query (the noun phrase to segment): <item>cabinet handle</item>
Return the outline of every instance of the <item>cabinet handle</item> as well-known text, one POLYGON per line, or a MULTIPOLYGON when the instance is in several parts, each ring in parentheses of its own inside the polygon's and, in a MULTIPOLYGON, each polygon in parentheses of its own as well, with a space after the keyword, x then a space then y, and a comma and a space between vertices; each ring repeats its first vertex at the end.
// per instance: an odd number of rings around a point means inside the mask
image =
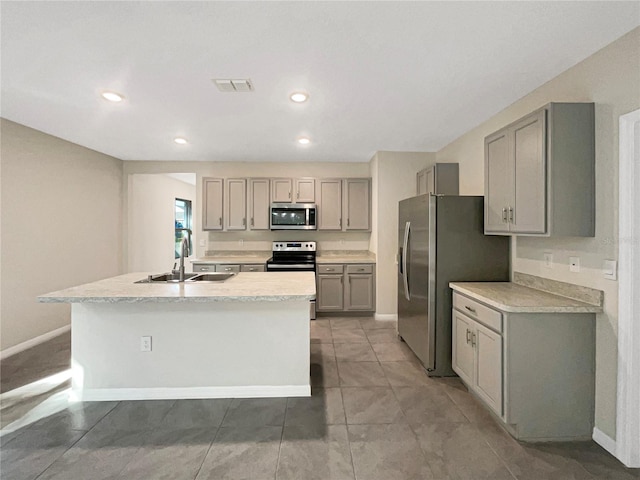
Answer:
POLYGON ((507 217, 507 209, 505 206, 502 210, 502 219, 503 223, 507 223, 508 222, 507 217))
POLYGON ((288 194, 288 198, 291 199, 291 191, 289 191, 288 194))
POLYGON ((251 221, 251 225, 252 227, 255 226, 254 219, 252 216, 251 221))
POLYGON ((470 340, 470 335, 471 333, 469 329, 466 329, 466 343, 469 344, 470 340))
POLYGON ((201 266, 200 271, 209 271, 210 267, 202 267, 201 266))
POLYGON ((347 226, 350 226, 350 220, 348 217, 347 222, 347 226))
POLYGON ((476 335, 477 334, 473 333, 471 335, 471 343, 472 347, 475 347, 476 345, 476 335))
POLYGON ((464 308, 474 314, 478 313, 476 311, 476 310, 470 307, 465 305, 465 307, 464 308))
POLYGON ((366 269, 362 268, 358 268, 358 271, 363 271, 366 269))
POLYGON ((221 227, 222 223, 222 217, 219 217, 219 224, 221 227))
POLYGON ((226 271, 231 271, 232 269, 230 267, 226 267, 225 270, 226 271))
POLYGON ((510 223, 514 223, 514 212, 512 207, 509 207, 509 221, 510 223))
POLYGON ((250 269, 249 267, 249 271, 256 271, 256 268, 251 267, 250 269))
POLYGON ((296 197, 298 200, 300 198, 300 194, 298 190, 296 197))
POLYGON ((327 268, 324 270, 329 271, 334 271, 334 269, 332 268, 327 268))
POLYGON ((339 219, 339 225, 341 229, 342 227, 342 218, 339 219))

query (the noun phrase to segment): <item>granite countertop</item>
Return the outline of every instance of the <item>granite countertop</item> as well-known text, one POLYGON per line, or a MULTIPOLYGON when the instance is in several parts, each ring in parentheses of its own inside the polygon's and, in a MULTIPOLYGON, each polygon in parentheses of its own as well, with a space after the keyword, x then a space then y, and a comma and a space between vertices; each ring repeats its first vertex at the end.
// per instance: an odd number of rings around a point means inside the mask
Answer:
POLYGON ((599 313, 603 311, 602 306, 588 303, 570 298, 557 295, 511 282, 453 282, 449 285, 453 290, 504 312, 519 313, 599 313))
POLYGON ((211 256, 207 256, 188 259, 191 263, 220 264, 264 264, 272 255, 272 251, 256 252, 246 252, 239 251, 235 252, 227 252, 211 256))
POLYGON ((137 303, 148 302, 165 303, 169 302, 178 303, 235 302, 306 300, 316 299, 315 276, 313 272, 263 272, 239 273, 223 282, 209 283, 148 283, 136 284, 135 281, 147 278, 148 273, 131 273, 38 296, 38 301, 44 303, 137 303))
POLYGON ((316 264, 326 264, 339 263, 346 264, 353 263, 351 264, 366 263, 376 263, 375 253, 366 251, 322 251, 317 253, 316 260, 316 264))

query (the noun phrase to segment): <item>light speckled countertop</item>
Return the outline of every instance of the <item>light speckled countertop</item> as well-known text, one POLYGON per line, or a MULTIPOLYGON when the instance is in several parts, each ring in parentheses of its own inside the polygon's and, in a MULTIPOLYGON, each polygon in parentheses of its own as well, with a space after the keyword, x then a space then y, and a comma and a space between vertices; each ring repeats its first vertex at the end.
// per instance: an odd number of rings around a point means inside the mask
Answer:
POLYGON ((450 286, 453 290, 504 312, 521 313, 599 313, 603 311, 603 307, 556 295, 510 282, 451 282, 450 286))
POLYGON ((251 253, 249 254, 241 252, 195 258, 191 258, 188 260, 192 263, 219 264, 264 264, 272 256, 272 252, 266 251, 263 253, 251 253))
POLYGON ((356 251, 352 252, 344 251, 339 252, 329 251, 325 252, 317 252, 316 264, 330 264, 334 263, 339 264, 356 264, 360 263, 365 264, 372 263, 376 263, 375 254, 364 251, 356 251))
POLYGON ((148 273, 131 273, 46 294, 38 297, 38 302, 49 303, 126 303, 151 302, 163 303, 172 302, 178 303, 187 302, 199 303, 214 302, 243 302, 266 301, 311 300, 316 297, 315 278, 314 272, 242 272, 223 282, 207 283, 148 283, 136 284, 135 281, 147 278, 148 273))

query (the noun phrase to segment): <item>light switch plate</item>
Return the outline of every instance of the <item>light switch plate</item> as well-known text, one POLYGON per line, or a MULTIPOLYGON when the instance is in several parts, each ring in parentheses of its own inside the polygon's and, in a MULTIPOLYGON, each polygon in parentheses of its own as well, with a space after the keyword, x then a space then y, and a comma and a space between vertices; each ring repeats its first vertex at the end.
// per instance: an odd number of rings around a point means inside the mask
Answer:
POLYGON ((553 268, 553 254, 548 252, 545 252, 544 255, 544 266, 547 268, 553 268))
POLYGON ((617 261, 613 260, 604 260, 603 265, 603 277, 607 279, 613 280, 617 280, 617 261))
POLYGON ((569 257, 569 270, 572 272, 580 272, 580 257, 569 257))

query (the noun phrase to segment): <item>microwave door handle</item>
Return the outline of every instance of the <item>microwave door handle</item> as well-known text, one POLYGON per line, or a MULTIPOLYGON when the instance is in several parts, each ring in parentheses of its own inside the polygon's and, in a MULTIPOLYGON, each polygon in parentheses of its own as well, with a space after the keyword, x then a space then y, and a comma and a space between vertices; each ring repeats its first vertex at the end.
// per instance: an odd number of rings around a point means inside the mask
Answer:
POLYGON ((402 264, 403 279, 404 289, 405 298, 410 302, 410 296, 408 279, 407 260, 408 250, 409 244, 410 226, 411 226, 410 222, 406 222, 405 227, 403 247, 402 264))
POLYGON ((305 225, 308 226, 309 224, 309 214, 310 210, 309 208, 305 208, 305 225))

